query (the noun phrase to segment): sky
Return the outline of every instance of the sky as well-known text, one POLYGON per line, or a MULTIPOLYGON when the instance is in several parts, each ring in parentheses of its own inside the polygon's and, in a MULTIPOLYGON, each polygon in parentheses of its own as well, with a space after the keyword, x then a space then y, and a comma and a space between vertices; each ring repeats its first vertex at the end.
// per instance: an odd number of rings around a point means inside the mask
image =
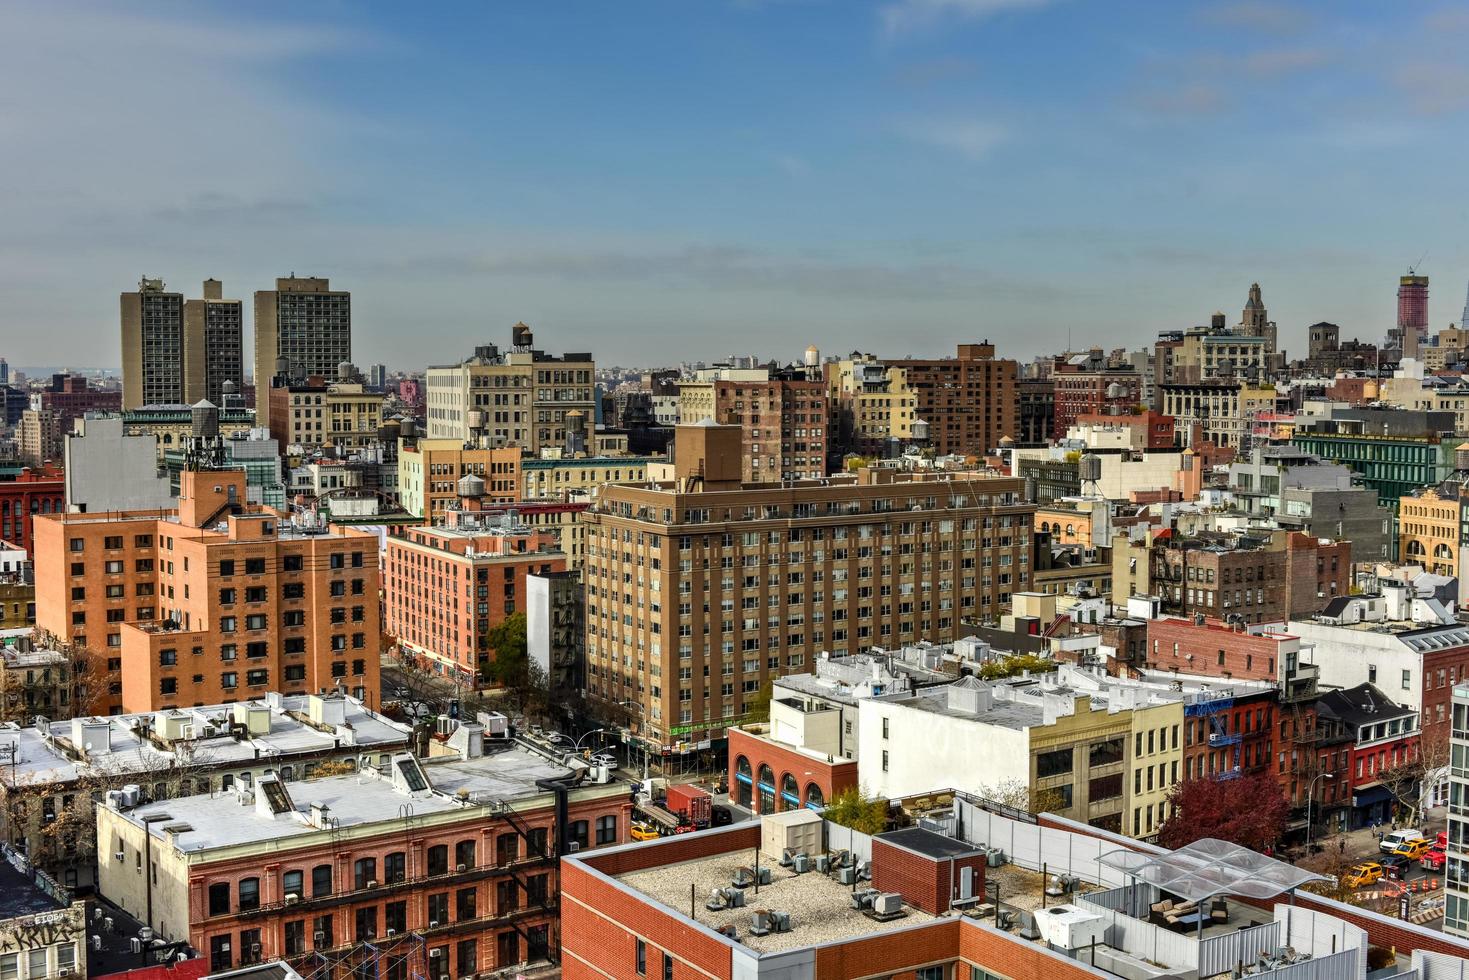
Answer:
POLYGON ((1304 354, 1306 326, 1321 319, 1341 324, 1344 336, 1378 341, 1394 319, 1396 279, 1412 265, 1430 276, 1433 328, 1460 320, 1469 273, 1465 163, 1469 129, 1469 10, 1450 4, 1013 0, 583 0, 474 3, 82 3, 6 0, 0 15, 0 351, 13 364, 119 364, 118 295, 146 275, 194 297, 208 276, 242 300, 286 274, 326 276, 354 294, 354 361, 408 369, 456 360, 525 320, 546 351, 593 350, 600 364, 653 365, 747 353, 793 360, 806 348, 936 356, 982 338, 1020 360, 1069 346, 1137 347, 1224 310, 1232 324, 1256 280, 1288 351, 1304 354))

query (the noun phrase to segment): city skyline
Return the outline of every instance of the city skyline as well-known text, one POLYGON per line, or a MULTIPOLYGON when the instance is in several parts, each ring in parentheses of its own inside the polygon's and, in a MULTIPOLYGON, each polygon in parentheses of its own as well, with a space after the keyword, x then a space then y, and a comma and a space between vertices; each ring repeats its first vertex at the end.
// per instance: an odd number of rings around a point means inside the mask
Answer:
POLYGON ((524 319, 555 349, 592 349, 605 364, 722 357, 735 330, 744 349, 941 353, 984 337, 1018 360, 1090 335, 1128 348, 1241 307, 1250 282, 1259 281, 1286 350, 1304 352, 1306 326, 1321 319, 1374 343, 1393 325, 1395 280, 1412 265, 1431 277, 1430 329, 1459 318, 1469 260, 1449 198, 1467 98, 1455 54, 1469 20, 1444 7, 1402 16, 1367 5, 1137 4, 1118 10, 1062 0, 902 0, 865 4, 733 1, 719 4, 574 5, 555 14, 463 6, 446 10, 454 32, 389 9, 316 13, 304 21, 285 6, 184 8, 125 16, 109 9, 16 4, 0 13, 7 45, 0 82, 31 95, 0 123, 12 170, 0 235, 0 285, 12 299, 0 320, 12 364, 54 362, 54 338, 116 364, 115 295, 145 274, 182 284, 217 276, 243 297, 292 272, 329 277, 354 294, 358 361, 408 366, 456 358, 524 319))

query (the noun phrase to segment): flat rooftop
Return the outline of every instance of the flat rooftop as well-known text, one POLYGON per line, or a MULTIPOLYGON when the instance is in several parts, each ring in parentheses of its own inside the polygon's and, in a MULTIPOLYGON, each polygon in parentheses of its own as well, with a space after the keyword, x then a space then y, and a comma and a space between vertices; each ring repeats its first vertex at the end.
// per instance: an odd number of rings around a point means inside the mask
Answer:
POLYGON ((0 920, 61 909, 64 905, 44 891, 27 876, 16 868, 4 857, 0 855, 0 920))
POLYGON ((905 904, 905 916, 880 922, 851 907, 852 888, 814 870, 800 875, 762 857, 761 867, 771 867, 772 884, 744 889, 746 906, 709 912, 704 905, 713 889, 729 887, 738 868, 752 866, 752 854, 744 849, 695 860, 659 866, 622 875, 619 882, 685 916, 690 911, 690 886, 693 886, 695 920, 713 929, 732 924, 738 931, 739 944, 760 953, 799 949, 832 941, 877 934, 934 920, 933 916, 905 904), (750 932, 751 916, 758 908, 790 915, 791 931, 758 936, 750 932))
POLYGON ((141 805, 124 814, 132 824, 148 826, 152 835, 167 842, 173 827, 173 847, 188 852, 328 833, 307 820, 312 804, 323 803, 340 830, 376 823, 399 823, 407 806, 415 817, 465 811, 467 805, 484 805, 493 801, 522 799, 547 793, 536 784, 537 779, 567 777, 571 771, 520 745, 511 745, 481 757, 460 761, 447 757, 445 763, 419 762, 431 789, 414 793, 397 784, 393 774, 367 769, 354 774, 283 783, 294 809, 274 815, 264 814, 255 801, 242 802, 235 792, 196 795, 141 805))
POLYGON ((974 854, 983 850, 964 841, 918 827, 911 827, 879 834, 876 839, 932 857, 940 859, 974 854))

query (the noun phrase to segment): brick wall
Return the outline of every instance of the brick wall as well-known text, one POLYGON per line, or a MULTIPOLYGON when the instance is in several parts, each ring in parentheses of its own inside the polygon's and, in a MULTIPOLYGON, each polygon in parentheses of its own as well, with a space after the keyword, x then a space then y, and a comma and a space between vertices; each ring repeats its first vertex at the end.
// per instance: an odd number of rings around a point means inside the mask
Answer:
POLYGON ((740 792, 734 782, 735 760, 742 756, 749 760, 751 775, 758 773, 762 764, 768 764, 774 774, 777 793, 776 810, 793 809, 779 794, 786 774, 791 774, 797 782, 801 806, 810 802, 812 785, 819 790, 824 801, 830 801, 838 792, 858 785, 858 769, 856 760, 839 759, 829 762, 816 759, 764 737, 737 729, 729 729, 727 765, 732 793, 740 792))
MULTIPOLYGON (((1161 670, 1177 669, 1182 672, 1213 677, 1228 675, 1233 678, 1274 682, 1277 677, 1279 641, 1274 638, 1235 631, 1217 620, 1210 620, 1200 627, 1190 619, 1166 618, 1149 621, 1146 660, 1150 667, 1161 670), (1223 663, 1218 662, 1223 651, 1223 663), (1177 656, 1173 651, 1177 643, 1177 656)), ((1224 588, 1218 583, 1203 588, 1224 588)))
POLYGON ((957 884, 961 867, 974 868, 974 893, 983 894, 986 863, 983 855, 951 859, 934 859, 876 838, 873 842, 872 885, 880 891, 900 893, 911 904, 933 915, 941 915, 950 908, 952 882, 957 884))

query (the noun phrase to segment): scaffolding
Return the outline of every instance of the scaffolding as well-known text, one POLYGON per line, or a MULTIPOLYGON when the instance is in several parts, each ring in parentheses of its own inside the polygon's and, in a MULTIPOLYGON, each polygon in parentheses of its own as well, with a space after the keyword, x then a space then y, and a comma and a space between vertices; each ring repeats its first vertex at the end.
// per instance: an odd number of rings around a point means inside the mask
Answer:
POLYGON ((305 980, 431 980, 448 971, 448 964, 441 964, 436 972, 431 969, 425 936, 416 932, 409 932, 399 936, 361 941, 332 950, 314 950, 291 964, 305 980))

